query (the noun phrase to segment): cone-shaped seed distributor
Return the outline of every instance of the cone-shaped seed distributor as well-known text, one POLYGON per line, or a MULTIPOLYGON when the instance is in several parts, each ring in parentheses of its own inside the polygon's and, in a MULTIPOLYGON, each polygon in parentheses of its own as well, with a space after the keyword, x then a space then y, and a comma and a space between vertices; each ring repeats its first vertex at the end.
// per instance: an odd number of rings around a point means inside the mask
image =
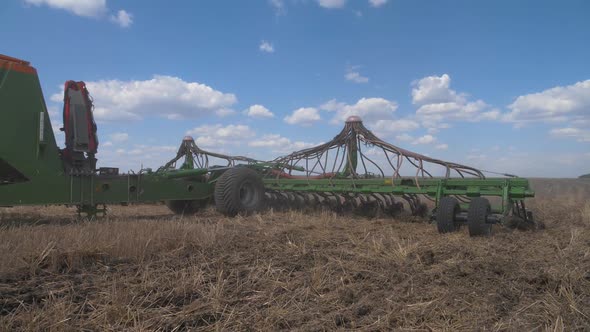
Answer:
POLYGON ((194 144, 194 140, 193 137, 189 136, 185 136, 181 144, 179 151, 184 153, 185 158, 184 162, 180 168, 183 169, 190 169, 194 168, 194 158, 191 149, 192 144, 194 144))
POLYGON ((361 117, 356 116, 350 116, 346 121, 345 126, 351 126, 350 137, 347 141, 346 150, 347 156, 346 165, 343 174, 345 176, 351 176, 356 177, 357 175, 356 171, 358 162, 358 139, 357 134, 354 128, 351 124, 354 123, 362 123, 361 117))
POLYGON ((273 161, 278 165, 285 165, 285 173, 272 173, 275 175, 293 178, 315 179, 320 178, 360 178, 369 176, 373 173, 382 177, 388 177, 401 178, 402 166, 405 172, 411 171, 407 175, 417 178, 433 178, 432 169, 439 167, 440 174, 447 178, 452 176, 485 178, 481 171, 472 167, 433 158, 401 148, 381 140, 365 127, 360 117, 351 115, 346 121, 343 130, 329 142, 310 148, 294 152, 286 156, 280 157, 273 161), (294 176, 290 174, 296 166, 305 168, 305 176, 294 176))
POLYGON ((175 167, 177 161, 184 157, 184 161, 180 168, 183 169, 204 168, 208 168, 212 165, 209 164, 209 158, 214 158, 225 161, 227 165, 220 165, 223 166, 234 166, 238 164, 250 164, 259 163, 260 161, 250 158, 242 156, 233 156, 207 151, 200 148, 196 145, 192 136, 185 136, 177 152, 177 156, 158 169, 161 170, 168 170, 175 167))

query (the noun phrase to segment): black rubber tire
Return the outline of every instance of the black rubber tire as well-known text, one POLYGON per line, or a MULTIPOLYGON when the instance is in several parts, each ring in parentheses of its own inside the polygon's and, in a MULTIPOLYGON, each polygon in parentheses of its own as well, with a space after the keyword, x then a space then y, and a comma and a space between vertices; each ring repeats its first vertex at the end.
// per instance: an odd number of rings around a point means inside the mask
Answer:
POLYGON ((265 196, 264 185, 259 174, 253 170, 245 167, 234 167, 226 171, 219 177, 215 186, 214 198, 217 211, 227 216, 235 216, 238 214, 247 215, 262 210, 264 206, 265 196))
POLYGON ((480 197, 476 197, 471 200, 468 210, 467 218, 468 222, 468 228, 470 236, 489 236, 491 233, 492 224, 486 222, 487 217, 491 212, 491 207, 489 202, 486 198, 480 197))
POLYGON ((455 217, 460 211, 459 203, 457 199, 453 197, 443 197, 440 201, 436 213, 437 228, 439 233, 443 234, 446 233, 456 232, 461 226, 456 222, 455 217))
POLYGON ((174 214, 181 215, 195 214, 196 213, 207 205, 207 200, 170 200, 165 202, 166 205, 174 214))

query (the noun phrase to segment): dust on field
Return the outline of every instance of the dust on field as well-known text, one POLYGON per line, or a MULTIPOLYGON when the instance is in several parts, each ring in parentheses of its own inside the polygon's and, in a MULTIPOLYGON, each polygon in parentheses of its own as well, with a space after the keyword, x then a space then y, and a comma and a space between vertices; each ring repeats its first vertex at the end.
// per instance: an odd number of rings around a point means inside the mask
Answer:
POLYGON ((491 238, 470 238, 465 230, 451 235, 438 235, 435 225, 409 218, 366 219, 329 213, 271 212, 247 217, 223 218, 210 209, 195 216, 175 217, 162 205, 112 207, 109 218, 90 222, 77 222, 74 210, 63 207, 13 208, 0 210, 0 330, 137 330, 268 330, 291 329, 307 331, 341 329, 379 330, 585 330, 590 324, 590 181, 570 180, 533 180, 538 196, 529 204, 546 225, 546 230, 533 232, 512 231, 496 227, 491 238))

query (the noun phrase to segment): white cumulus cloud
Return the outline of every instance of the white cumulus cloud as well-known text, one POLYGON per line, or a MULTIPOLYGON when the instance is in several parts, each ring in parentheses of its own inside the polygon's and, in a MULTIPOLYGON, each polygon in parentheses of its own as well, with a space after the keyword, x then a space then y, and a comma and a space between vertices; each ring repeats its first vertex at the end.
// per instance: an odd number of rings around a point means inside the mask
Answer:
POLYGON ((336 113, 331 122, 335 124, 342 124, 348 117, 353 115, 360 116, 364 122, 370 125, 374 125, 379 120, 392 120, 394 112, 398 109, 398 105, 395 101, 391 101, 383 98, 361 98, 354 104, 347 104, 331 100, 319 107, 323 110, 330 111, 336 113))
POLYGON ((67 11, 75 15, 83 17, 104 18, 108 16, 111 21, 122 27, 129 27, 133 22, 133 15, 125 10, 120 10, 107 16, 109 12, 107 5, 107 0, 24 0, 25 4, 36 6, 47 6, 51 8, 63 10, 67 11))
POLYGON ((414 137, 406 133, 402 133, 404 134, 398 135, 395 138, 395 139, 402 142, 406 142, 414 140, 414 137))
POLYGON ((346 4, 346 0, 317 0, 318 3, 321 7, 326 8, 333 9, 338 8, 342 8, 346 4))
MULTIPOLYGON (((235 110, 227 108, 222 108, 215 111, 215 114, 220 117, 224 117, 235 114, 236 112, 235 110)), ((170 119, 174 119, 174 117, 167 117, 170 119)), ((176 118, 181 119, 182 119, 182 116, 176 118)))
POLYGON ((314 146, 314 144, 301 141, 293 141, 290 139, 277 134, 263 135, 260 139, 250 141, 247 146, 258 148, 268 148, 273 151, 271 152, 286 153, 303 149, 308 148, 314 146))
POLYGON ((115 142, 124 142, 128 140, 129 136, 127 133, 114 133, 110 135, 111 140, 115 142))
POLYGON ((505 115, 503 119, 510 122, 521 123, 532 122, 536 121, 541 122, 561 122, 582 120, 588 118, 590 107, 590 80, 586 80, 567 86, 559 86, 548 89, 541 92, 524 95, 517 97, 513 103, 508 106, 511 111, 505 115))
POLYGON ((102 15, 107 12, 107 7, 106 0, 24 0, 25 3, 31 5, 40 6, 45 5, 52 8, 65 10, 79 16, 90 17, 98 17, 102 15))
POLYGON ((450 89, 451 78, 448 74, 444 74, 441 76, 431 76, 425 77, 413 83, 412 96, 412 100, 414 104, 430 104, 445 103, 459 100, 462 96, 458 95, 455 91, 450 89))
POLYGON ((466 93, 458 93, 450 87, 451 79, 447 73, 440 76, 431 76, 425 77, 412 83, 412 103, 418 106, 416 113, 418 119, 420 119, 425 127, 430 127, 437 128, 437 124, 443 121, 471 121, 494 120, 500 118, 500 111, 492 108, 487 104, 481 100, 470 101, 466 93))
POLYGON ((292 112, 292 114, 285 117, 284 120, 286 123, 294 125, 295 124, 306 126, 310 125, 321 120, 321 117, 318 110, 312 107, 308 107, 306 108, 300 108, 292 112))
POLYGON ((448 144, 446 144, 442 143, 444 144, 439 144, 435 146, 435 149, 443 150, 447 150, 448 148, 448 144))
POLYGON ((412 144, 431 144, 436 142, 436 138, 433 136, 429 134, 422 136, 415 140, 412 144))
POLYGON ((373 7, 380 7, 386 4, 388 0, 369 0, 369 4, 373 7))
POLYGON ((356 83, 367 83, 369 82, 369 78, 361 75, 359 71, 358 72, 359 67, 358 66, 348 67, 346 74, 345 75, 345 79, 356 83))
POLYGON ((260 44, 259 46, 259 50, 266 53, 274 53, 275 50, 273 44, 263 40, 260 44))
MULTIPOLYGON (((204 84, 193 82, 187 82, 177 77, 156 75, 152 79, 140 81, 131 81, 111 80, 91 81, 86 83, 90 93, 94 99, 95 110, 94 114, 97 121, 122 120, 136 120, 148 116, 158 116, 173 119, 179 119, 197 117, 221 111, 226 110, 236 103, 237 99, 234 94, 220 92, 204 84)), ((51 100, 57 102, 62 102, 63 95, 59 93, 52 95, 51 100)))
POLYGON ((232 124, 228 125, 216 124, 214 125, 203 125, 187 131, 186 134, 195 137, 195 143, 201 147, 220 147, 226 145, 239 145, 245 139, 254 137, 256 134, 248 125, 236 125, 232 124))
POLYGON ((550 134, 556 137, 563 138, 573 138, 580 142, 590 142, 590 130, 572 127, 566 127, 564 128, 558 128, 550 130, 550 134))
POLYGON ((269 3, 274 10, 276 15, 284 15, 286 12, 286 8, 285 4, 283 0, 269 0, 269 3))
POLYGON ((111 15, 110 19, 112 21, 120 26, 125 28, 130 26, 133 22, 133 15, 124 10, 119 10, 116 15, 111 15))
POLYGON ((420 124, 414 120, 406 119, 401 119, 397 120, 377 120, 375 124, 370 128, 378 133, 388 134, 391 133, 397 134, 398 133, 412 131, 420 128, 420 124))
POLYGON ((255 118, 273 118, 274 114, 269 110, 265 107, 262 105, 256 104, 251 106, 243 112, 247 115, 247 116, 255 118))

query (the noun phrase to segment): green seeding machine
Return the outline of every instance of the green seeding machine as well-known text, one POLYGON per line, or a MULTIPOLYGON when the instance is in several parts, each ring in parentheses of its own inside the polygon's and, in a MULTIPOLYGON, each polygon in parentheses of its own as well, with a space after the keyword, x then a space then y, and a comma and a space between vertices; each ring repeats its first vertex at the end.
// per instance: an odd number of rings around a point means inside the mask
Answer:
POLYGON ((157 170, 142 170, 136 173, 120 174, 117 168, 97 166, 96 154, 98 150, 97 128, 93 118, 93 103, 84 82, 67 81, 64 88, 63 130, 65 135, 65 148, 59 149, 55 139, 36 70, 25 61, 0 54, 0 206, 65 204, 77 207, 78 212, 91 216, 106 213, 105 205, 163 201, 176 214, 194 213, 211 202, 220 213, 229 216, 252 213, 268 208, 290 209, 326 208, 339 212, 348 212, 371 216, 395 215, 406 209, 413 215, 427 217, 436 222, 439 233, 455 232, 465 223, 471 236, 490 235, 492 224, 516 225, 535 228, 532 212, 526 209, 524 199, 535 196, 527 180, 506 174, 501 178, 486 178, 480 169, 432 158, 403 149, 383 141, 366 128, 358 116, 348 117, 343 130, 329 142, 265 162, 241 156, 229 156, 200 149, 191 137, 184 138, 175 157, 157 170))

